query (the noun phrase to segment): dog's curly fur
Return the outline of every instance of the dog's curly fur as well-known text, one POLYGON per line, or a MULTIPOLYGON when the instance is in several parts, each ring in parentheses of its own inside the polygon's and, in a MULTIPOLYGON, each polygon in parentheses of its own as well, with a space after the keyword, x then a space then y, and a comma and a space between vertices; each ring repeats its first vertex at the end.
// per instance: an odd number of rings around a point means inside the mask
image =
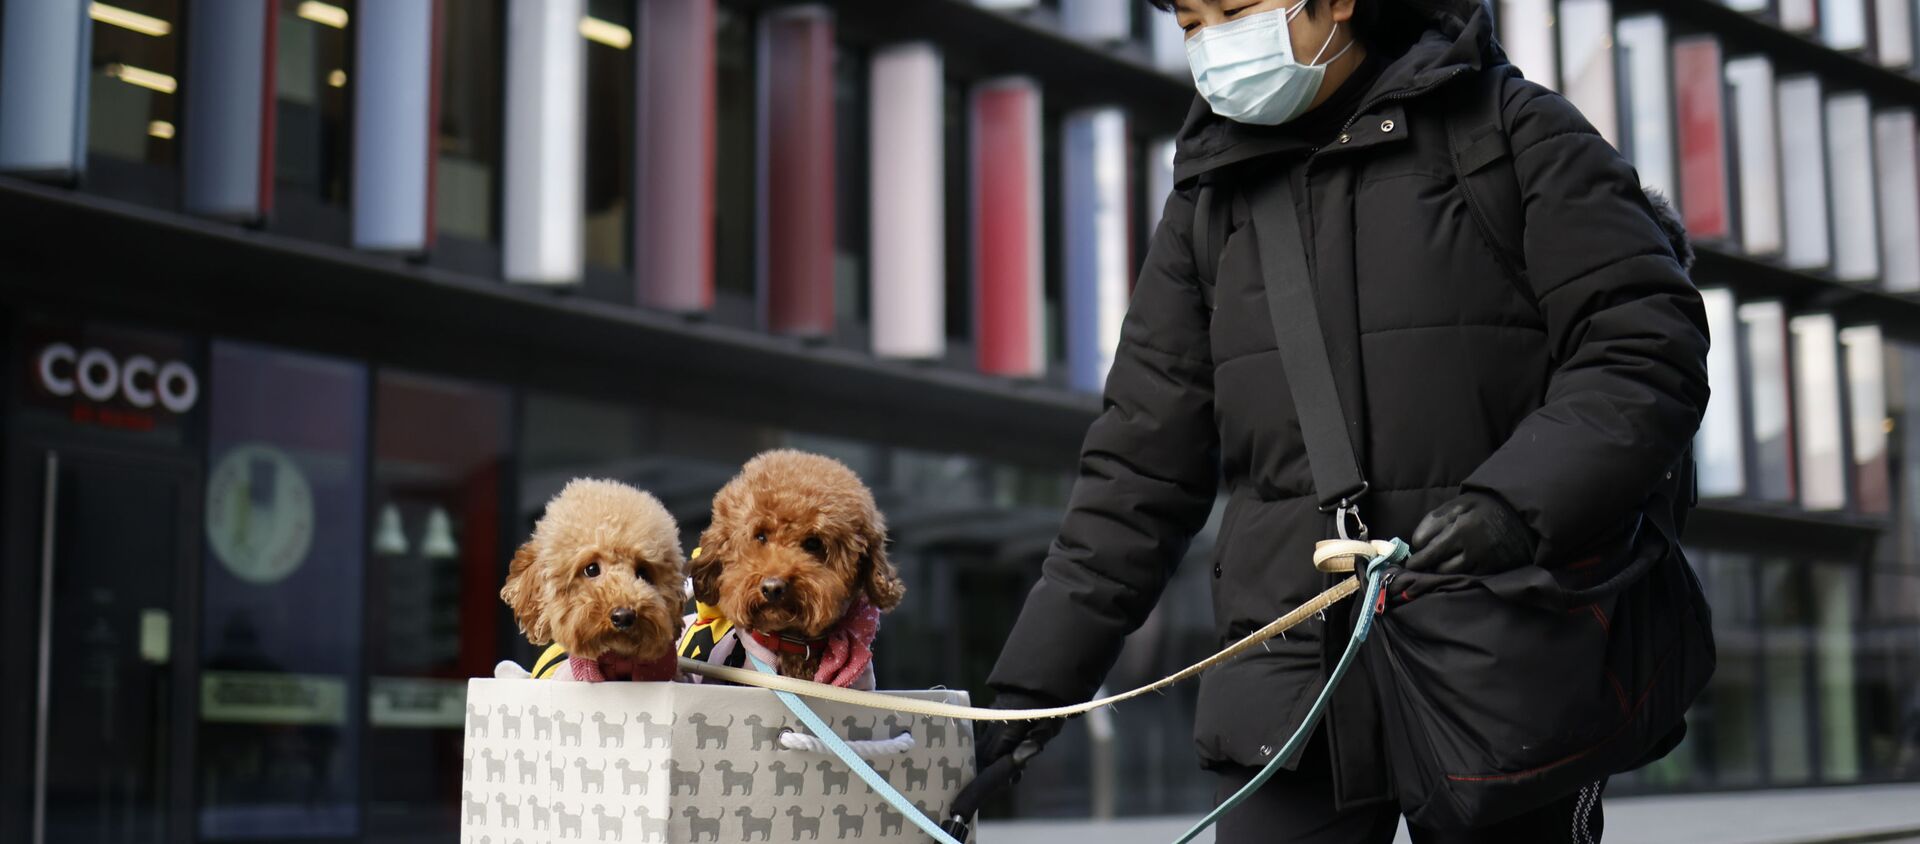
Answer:
POLYGON ((530 539, 515 553, 501 597, 510 606, 524 634, 536 646, 558 641, 571 656, 595 660, 608 654, 631 658, 654 658, 673 651, 683 622, 681 612, 687 599, 676 522, 656 497, 630 486, 610 480, 575 479, 549 502, 530 539), (638 616, 630 627, 620 631, 610 621, 613 610, 629 608, 638 616), (588 576, 589 565, 598 565, 597 576, 588 576))
MULTIPOLYGON (((852 470, 833 458, 781 448, 757 455, 715 495, 711 523, 701 536, 700 554, 691 562, 694 597, 715 607, 731 621, 765 633, 811 638, 822 636, 838 623, 861 593, 884 613, 901 601, 906 589, 886 555, 886 527, 870 491, 852 470), (760 587, 770 577, 786 581, 786 594, 780 601, 768 601, 760 587)), ((782 675, 811 679, 820 664, 821 654, 782 654, 779 668, 782 675)))

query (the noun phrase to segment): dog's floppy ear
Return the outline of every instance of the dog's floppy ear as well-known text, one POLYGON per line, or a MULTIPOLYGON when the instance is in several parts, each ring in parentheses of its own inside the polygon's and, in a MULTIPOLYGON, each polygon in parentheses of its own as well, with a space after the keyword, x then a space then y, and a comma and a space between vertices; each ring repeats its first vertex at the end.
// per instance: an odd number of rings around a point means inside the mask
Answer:
POLYGON ((541 589, 537 581, 539 569, 534 541, 529 540, 517 550, 511 562, 507 579, 500 593, 501 598, 512 610, 521 630, 532 645, 543 645, 551 643, 551 626, 545 617, 540 597, 541 589))
POLYGON ((702 604, 715 605, 719 599, 718 583, 722 565, 721 558, 725 553, 728 545, 721 526, 717 520, 702 535, 699 546, 695 549, 688 562, 688 570, 694 599, 702 604))
POLYGON ((886 532, 882 517, 877 513, 871 513, 859 530, 865 545, 860 567, 861 584, 873 605, 884 611, 893 609, 903 599, 906 588, 886 554, 886 532))

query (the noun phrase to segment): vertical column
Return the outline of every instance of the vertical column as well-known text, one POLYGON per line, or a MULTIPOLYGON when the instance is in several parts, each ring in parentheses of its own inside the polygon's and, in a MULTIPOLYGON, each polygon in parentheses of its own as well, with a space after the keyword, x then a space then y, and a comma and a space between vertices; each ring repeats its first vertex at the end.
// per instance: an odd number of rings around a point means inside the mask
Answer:
POLYGON ((1506 50, 1513 65, 1521 70, 1527 78, 1549 88, 1559 88, 1555 25, 1555 0, 1500 0, 1498 18, 1499 41, 1506 50))
POLYGON ((831 13, 825 6, 811 5, 773 12, 764 19, 759 33, 759 225, 758 286, 763 326, 776 334, 819 338, 829 335, 834 327, 835 177, 833 86, 834 37, 831 13))
POLYGON ((1144 199, 1146 244, 1151 244, 1153 236, 1158 228, 1165 205, 1174 188, 1174 162, 1176 155, 1176 141, 1171 136, 1152 141, 1147 150, 1145 187, 1146 193, 1144 199))
MULTIPOLYGON (((1732 117, 1741 246, 1750 255, 1778 256, 1784 247, 1779 139, 1775 108, 1775 78, 1772 62, 1764 56, 1747 56, 1728 61, 1725 68, 1732 117)), ((1916 227, 1920 230, 1920 218, 1916 218, 1916 227)))
POLYGON ((1858 511, 1876 515, 1886 515, 1891 509, 1891 486, 1886 385, 1885 349, 1881 328, 1876 325, 1860 325, 1840 329, 1839 338, 1844 350, 1849 403, 1854 500, 1858 511))
POLYGON ((983 373, 1019 377, 1037 377, 1044 371, 1046 354, 1042 321, 1043 245, 1040 90, 1033 80, 1021 76, 985 81, 975 88, 970 104, 975 336, 977 363, 983 373))
POLYGON ((1870 282, 1878 279, 1881 269, 1872 142, 1873 138, 1870 101, 1864 93, 1850 92, 1830 96, 1826 102, 1827 146, 1833 220, 1833 274, 1843 282, 1870 282))
POLYGON ((1703 240, 1725 240, 1734 236, 1732 198, 1729 174, 1729 158, 1720 43, 1711 35, 1682 38, 1672 48, 1680 149, 1679 171, 1680 209, 1690 234, 1703 240))
POLYGON ((1703 497, 1725 498, 1743 495, 1747 489, 1744 450, 1746 427, 1743 423, 1743 386, 1740 375, 1739 323, 1736 297, 1728 288, 1704 288, 1700 291, 1711 337, 1721 338, 1711 346, 1707 359, 1709 382, 1713 385, 1714 395, 1703 415, 1695 444, 1699 495, 1703 497))
POLYGON ((638 68, 635 147, 637 179, 634 221, 634 263, 637 282, 636 301, 643 306, 683 312, 709 311, 714 301, 714 242, 717 87, 716 0, 645 0, 639 4, 637 57, 638 68))
POLYGON ((1838 340, 1835 318, 1829 314, 1805 314, 1792 317, 1789 323, 1793 344, 1793 399, 1795 422, 1795 450, 1798 456, 1800 505, 1807 510, 1826 511, 1843 509, 1847 502, 1846 473, 1838 340))
MULTIPOLYGON (((1691 90, 1697 87, 1686 76, 1675 74, 1669 65, 1668 26, 1657 12, 1624 17, 1616 26, 1617 53, 1624 66, 1621 76, 1625 90, 1622 96, 1623 152, 1630 159, 1644 186, 1658 190, 1686 207, 1686 197, 1675 190, 1680 180, 1676 177, 1674 120, 1676 99, 1684 101, 1691 90)), ((1718 87, 1719 72, 1716 64, 1711 77, 1701 81, 1718 87)), ((1676 60, 1682 55, 1680 45, 1672 47, 1676 60)))
POLYGON ((1879 186, 1878 201, 1883 259, 1882 282, 1888 290, 1907 292, 1920 290, 1920 166, 1920 150, 1916 150, 1916 118, 1913 109, 1901 108, 1883 111, 1874 116, 1874 151, 1879 186))
POLYGON ((1743 327, 1741 342, 1748 366, 1747 390, 1751 411, 1747 420, 1749 441, 1753 450, 1753 475, 1749 480, 1749 494, 1766 501, 1789 502, 1796 500, 1799 483, 1794 455, 1796 434, 1791 400, 1793 373, 1787 360, 1789 339, 1785 307, 1779 300, 1741 303, 1736 311, 1743 327))
POLYGON ((1876 0, 1874 9, 1875 57, 1882 66, 1900 68, 1914 64, 1913 0, 1876 0))
POLYGON ((1136 0, 1060 0, 1061 29, 1070 37, 1094 43, 1111 43, 1124 41, 1131 37, 1131 20, 1136 0))
POLYGON ((945 352, 946 205, 942 59, 936 47, 924 41, 891 46, 874 52, 870 66, 870 210, 872 339, 874 354, 884 357, 935 359, 945 352))
POLYGON ((88 87, 87 70, 92 45, 87 3, 80 0, 36 0, 6 3, 0 22, 0 170, 65 178, 75 176, 84 170, 88 87))
POLYGON ((509 0, 506 62, 502 261, 503 275, 508 281, 537 284, 569 284, 580 279, 584 257, 584 88, 585 42, 578 32, 584 13, 584 0, 509 0))
POLYGON ((1119 108, 1099 108, 1075 112, 1065 118, 1062 133, 1062 202, 1065 260, 1068 383, 1077 390, 1099 393, 1111 366, 1129 296, 1130 253, 1126 118, 1119 108))
POLYGON ((354 88, 352 239, 355 248, 416 253, 425 251, 432 243, 431 200, 434 128, 437 122, 438 0, 383 0, 357 5, 356 50, 358 80, 354 88))
POLYGON ((1610 0, 1562 0, 1557 22, 1562 91, 1607 141, 1618 147, 1622 145, 1617 116, 1618 106, 1612 6, 1610 0))
POLYGON ((277 7, 254 0, 194 0, 188 11, 194 30, 186 43, 186 76, 195 85, 191 96, 184 98, 183 205, 191 213, 240 221, 256 221, 271 213, 273 177, 274 86, 277 7))
POLYGON ((1798 74, 1781 79, 1778 84, 1777 108, 1780 137, 1779 152, 1783 163, 1782 204, 1785 210, 1786 262, 1791 268, 1804 270, 1825 268, 1831 261, 1832 245, 1829 230, 1829 203, 1821 84, 1818 77, 1810 74, 1798 74))

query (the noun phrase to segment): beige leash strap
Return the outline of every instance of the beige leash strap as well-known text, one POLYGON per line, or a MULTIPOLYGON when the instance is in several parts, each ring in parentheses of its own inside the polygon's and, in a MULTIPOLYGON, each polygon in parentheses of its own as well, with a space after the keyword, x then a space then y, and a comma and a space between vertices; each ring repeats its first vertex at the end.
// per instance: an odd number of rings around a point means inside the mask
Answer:
MULTIPOLYGON (((848 689, 785 676, 711 664, 685 658, 678 660, 682 670, 720 681, 790 693, 833 702, 916 715, 983 721, 1017 721, 1072 717, 1163 689, 1236 657, 1316 615, 1358 591, 1365 581, 1358 576, 1347 578, 1287 614, 1216 653, 1172 675, 1133 690, 1070 706, 1021 710, 963 706, 848 689)), ((1327 540, 1317 544, 1313 558, 1316 569, 1329 573, 1354 572, 1360 561, 1393 552, 1391 541, 1327 540)))

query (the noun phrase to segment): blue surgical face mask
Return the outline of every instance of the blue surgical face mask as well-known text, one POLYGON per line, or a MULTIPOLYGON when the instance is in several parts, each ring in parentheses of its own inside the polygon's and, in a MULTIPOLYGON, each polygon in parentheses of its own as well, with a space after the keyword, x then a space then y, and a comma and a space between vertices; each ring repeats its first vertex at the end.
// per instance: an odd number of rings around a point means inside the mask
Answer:
POLYGON ((1185 42, 1196 86, 1216 114, 1241 123, 1268 125, 1283 124, 1305 113, 1324 83, 1326 64, 1338 59, 1354 44, 1352 40, 1324 63, 1320 62, 1338 30, 1337 22, 1317 55, 1309 63, 1299 63, 1293 54, 1289 25, 1306 7, 1309 0, 1303 0, 1290 8, 1270 10, 1230 22, 1205 27, 1185 42))

